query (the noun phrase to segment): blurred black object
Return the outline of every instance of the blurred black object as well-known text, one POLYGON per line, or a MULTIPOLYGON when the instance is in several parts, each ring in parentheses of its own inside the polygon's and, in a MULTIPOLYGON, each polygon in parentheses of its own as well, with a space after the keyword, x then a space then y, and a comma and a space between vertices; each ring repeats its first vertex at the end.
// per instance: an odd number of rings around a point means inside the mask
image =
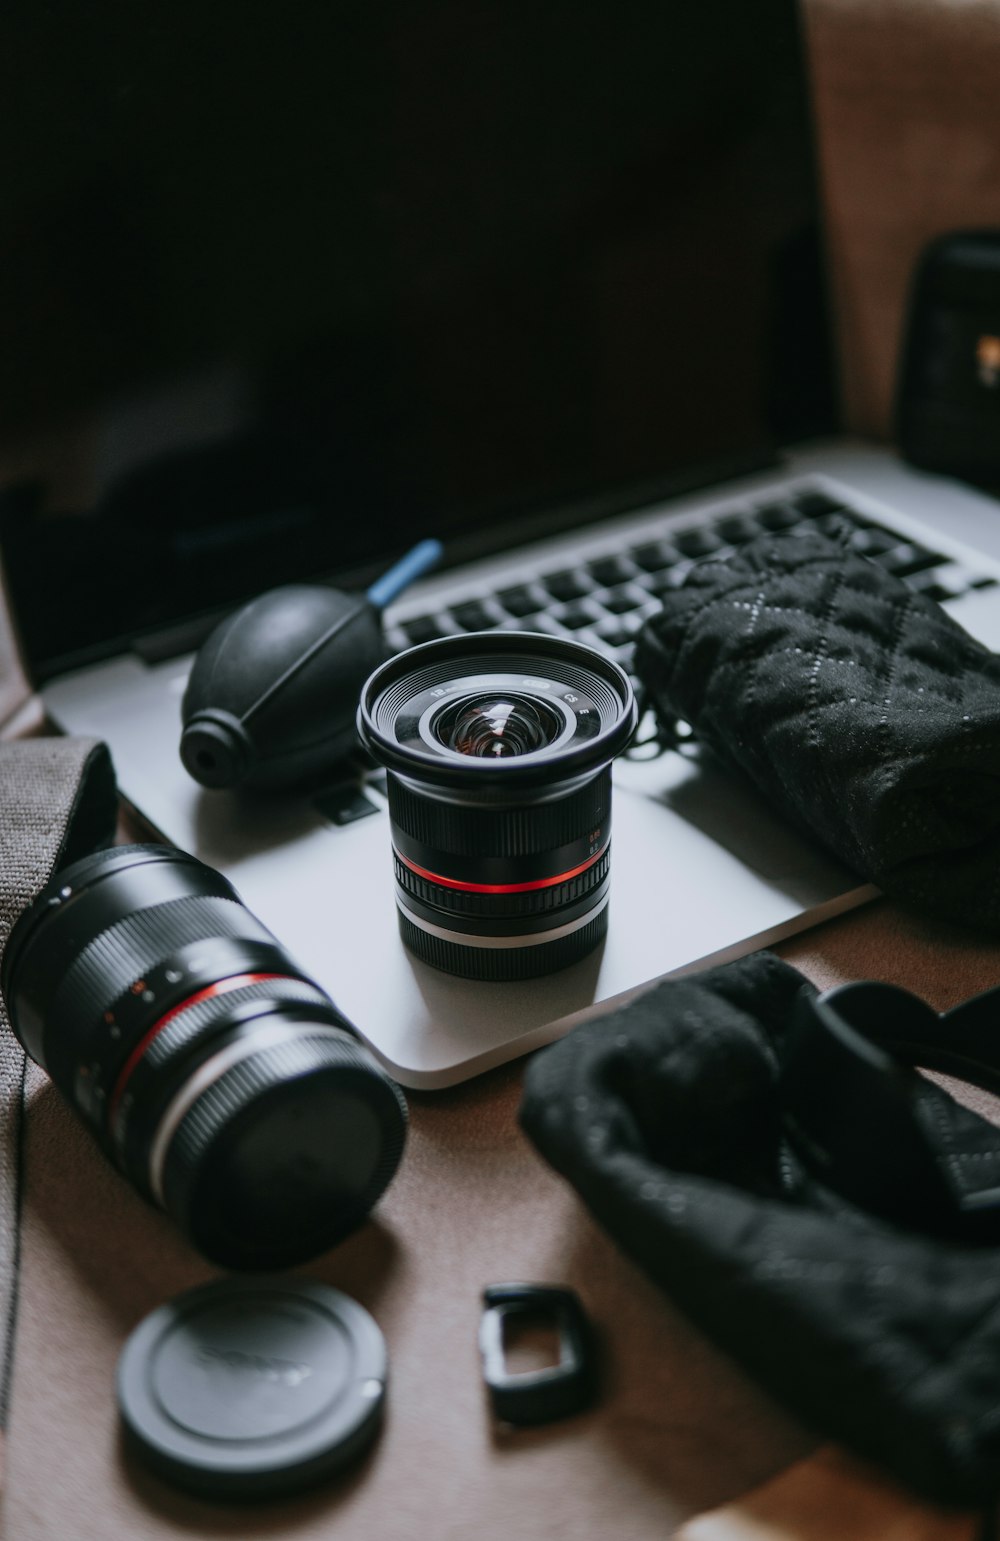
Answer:
POLYGON ((182 704, 181 758, 191 777, 209 789, 244 785, 276 788, 305 783, 346 755, 356 744, 355 716, 359 691, 369 673, 382 661, 385 652, 379 615, 365 597, 318 586, 293 585, 271 591, 242 608, 213 631, 196 656, 182 704))
POLYGON ((247 786, 289 789, 314 782, 357 746, 355 715, 363 683, 386 655, 380 611, 412 582, 439 562, 443 549, 437 540, 422 540, 361 595, 321 586, 291 585, 261 595, 221 623, 206 640, 194 661, 182 704, 181 759, 192 778, 208 788, 247 786))
MULTIPOLYGON (((662 983, 617 1011, 582 1024, 531 1059, 526 1070, 521 1124, 551 1165, 571 1182, 598 1222, 708 1336, 819 1435, 837 1440, 934 1502, 963 1506, 985 1504, 1000 1492, 1000 1423, 995 1412, 1000 1366, 1000 1310, 997 1287, 1000 1248, 967 1246, 889 1222, 843 1198, 807 1171, 787 1139, 779 1079, 797 1009, 814 987, 787 964, 765 951, 736 962, 662 983)), ((962 1162, 996 1141, 996 1130, 934 1088, 938 1110, 951 1109, 938 1130, 940 1156, 962 1162)), ((854 1100, 830 1094, 845 1121, 857 1116, 854 1100)))
POLYGON ((922 468, 956 475, 990 488, 1000 484, 1000 228, 951 232, 931 242, 919 260, 913 280, 903 345, 897 400, 897 438, 904 457, 922 468))

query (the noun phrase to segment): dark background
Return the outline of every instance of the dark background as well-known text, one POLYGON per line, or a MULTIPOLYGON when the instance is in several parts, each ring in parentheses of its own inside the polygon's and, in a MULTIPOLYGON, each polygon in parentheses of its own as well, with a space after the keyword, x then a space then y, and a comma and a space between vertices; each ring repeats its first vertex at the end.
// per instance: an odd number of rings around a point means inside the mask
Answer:
POLYGON ((422 534, 442 536, 455 556, 499 542, 501 514, 542 530, 550 513, 600 512, 753 462, 773 447, 831 427, 833 417, 808 118, 794 0, 617 0, 525 5, 489 0, 257 3, 18 3, 1 18, 0 464, 13 463, 0 508, 0 540, 29 652, 39 674, 180 616, 205 614, 293 576, 367 577, 422 534), (63 435, 89 447, 75 498, 46 473, 63 435))

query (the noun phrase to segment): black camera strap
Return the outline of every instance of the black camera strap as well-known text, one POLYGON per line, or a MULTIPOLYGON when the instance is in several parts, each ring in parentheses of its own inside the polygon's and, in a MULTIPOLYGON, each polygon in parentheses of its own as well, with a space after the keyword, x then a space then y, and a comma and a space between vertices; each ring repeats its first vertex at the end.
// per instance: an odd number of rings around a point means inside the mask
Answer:
POLYGON ((787 1159, 799 1158, 808 1174, 861 1208, 896 1223, 967 1245, 1000 1245, 1000 1129, 960 1103, 914 1067, 940 1072, 1000 1094, 1000 988, 990 990, 941 1015, 909 992, 885 983, 863 982, 837 987, 817 997, 799 999, 782 1055, 779 1085, 784 1126, 791 1147, 787 1159))
POLYGON ((1000 1089, 999 989, 940 1016, 907 992, 880 983, 845 986, 822 997, 790 966, 767 952, 663 982, 616 1011, 587 1021, 531 1059, 526 1072, 521 1123, 546 1159, 573 1184, 595 1218, 686 1315, 808 1426, 886 1468, 899 1480, 937 1503, 984 1506, 1000 1493, 1000 1295, 1000 1132, 915 1068, 943 1071, 987 1089, 1000 1089))

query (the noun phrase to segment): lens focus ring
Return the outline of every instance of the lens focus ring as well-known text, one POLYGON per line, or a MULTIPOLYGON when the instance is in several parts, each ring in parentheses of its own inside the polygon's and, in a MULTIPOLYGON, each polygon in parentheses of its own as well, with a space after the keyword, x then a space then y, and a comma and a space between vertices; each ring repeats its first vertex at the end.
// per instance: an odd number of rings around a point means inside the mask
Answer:
POLYGON ((275 939, 237 900, 198 895, 169 901, 128 915, 102 932, 83 949, 58 986, 49 1005, 45 1037, 46 1063, 56 1081, 62 1072, 70 1075, 81 1046, 69 1023, 100 1021, 102 1013, 160 960, 206 938, 225 937, 272 945, 275 939), (74 1058, 67 1060, 67 1050, 72 1047, 74 1058))
POLYGON ((310 981, 270 976, 264 978, 224 981, 222 987, 202 991, 170 1012, 138 1045, 133 1059, 126 1063, 116 1081, 109 1111, 110 1132, 119 1159, 137 1184, 149 1194, 149 1146, 164 1110, 187 1075, 190 1062, 200 1057, 211 1038, 254 1016, 280 1008, 292 1011, 307 1006, 321 1020, 328 1019, 337 1026, 337 1017, 324 993, 310 981))
POLYGON ((236 1266, 261 1267, 251 1230, 243 1222, 243 1212, 252 1210, 271 1250, 278 1244, 307 1255, 318 1249, 310 1230, 328 1247, 355 1227, 387 1185, 401 1157, 405 1130, 405 1103, 398 1089, 348 1033, 336 1027, 264 1018, 244 1039, 219 1050, 217 1068, 209 1058, 202 1068, 202 1081, 181 1095, 181 1115, 171 1129, 171 1108, 166 1110, 152 1158, 153 1180, 167 1209, 199 1244, 223 1245, 236 1266), (309 1086, 305 1117, 339 1123, 353 1136, 350 1179, 331 1219, 331 1172, 315 1142, 306 1155, 281 1138, 281 1128, 299 1118, 293 1090, 309 1086), (320 1110, 314 1096, 317 1083, 327 1084, 326 1104, 320 1110))
POLYGON ((395 829, 429 851, 512 859, 538 855, 577 841, 581 832, 603 825, 608 816, 611 799, 610 770, 606 770, 562 798, 505 809, 501 818, 495 808, 481 808, 457 802, 445 802, 416 793, 396 776, 389 776, 389 810, 395 829))
POLYGON ((558 911, 571 911, 572 907, 595 893, 607 879, 610 871, 610 846, 582 873, 561 882, 529 891, 520 891, 508 894, 480 893, 451 888, 415 873, 396 857, 395 874, 398 887, 411 902, 455 917, 524 920, 539 916, 549 916, 558 911))

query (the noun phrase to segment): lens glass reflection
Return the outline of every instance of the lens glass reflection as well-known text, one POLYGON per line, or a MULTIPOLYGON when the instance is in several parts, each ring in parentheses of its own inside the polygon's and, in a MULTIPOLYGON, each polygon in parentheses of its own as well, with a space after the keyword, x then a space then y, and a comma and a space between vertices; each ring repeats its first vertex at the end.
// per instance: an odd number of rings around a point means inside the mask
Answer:
POLYGON ((554 742, 562 725, 555 713, 543 703, 512 695, 484 695, 459 703, 440 716, 435 732, 441 743, 458 753, 472 757, 495 759, 518 756, 542 749, 554 742))

